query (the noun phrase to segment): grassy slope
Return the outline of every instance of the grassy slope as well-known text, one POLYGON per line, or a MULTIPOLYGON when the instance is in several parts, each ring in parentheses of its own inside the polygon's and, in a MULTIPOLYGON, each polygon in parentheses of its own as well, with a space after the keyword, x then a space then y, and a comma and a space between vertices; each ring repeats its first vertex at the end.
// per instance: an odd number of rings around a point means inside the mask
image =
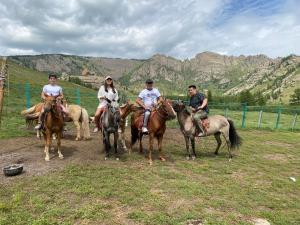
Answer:
MULTIPOLYGON (((9 69, 10 89, 9 93, 5 93, 3 116, 2 121, 2 125, 0 129, 0 138, 7 137, 18 136, 22 136, 28 134, 25 128, 24 121, 20 114, 22 110, 26 109, 26 100, 25 87, 27 82, 31 83, 30 84, 30 102, 32 106, 40 101, 40 95, 43 85, 48 83, 47 74, 40 72, 21 66, 9 61, 9 69)), ((61 81, 59 81, 59 85, 63 87, 65 95, 70 103, 76 103, 76 89, 78 88, 80 91, 82 100, 81 102, 82 106, 88 109, 89 113, 93 113, 98 103, 96 96, 96 91, 72 83, 61 81)))
POLYGON ((299 177, 300 153, 299 134, 287 132, 251 131, 239 131, 244 138, 244 144, 232 162, 228 163, 227 152, 223 149, 220 156, 216 158, 211 155, 215 143, 212 139, 206 140, 198 148, 202 155, 200 159, 193 161, 184 161, 184 144, 175 142, 164 144, 164 151, 170 159, 164 163, 156 161, 153 167, 148 166, 146 160, 135 152, 130 157, 125 155, 120 162, 99 160, 99 163, 87 163, 79 165, 69 165, 62 171, 55 172, 43 177, 24 178, 16 183, 2 187, 0 191, 0 224, 107 224, 186 224, 187 219, 200 219, 206 224, 249 224, 253 218, 265 218, 272 224, 284 225, 283 224, 295 225, 300 223, 300 181, 299 177), (291 181, 288 177, 297 177, 297 182, 291 181))

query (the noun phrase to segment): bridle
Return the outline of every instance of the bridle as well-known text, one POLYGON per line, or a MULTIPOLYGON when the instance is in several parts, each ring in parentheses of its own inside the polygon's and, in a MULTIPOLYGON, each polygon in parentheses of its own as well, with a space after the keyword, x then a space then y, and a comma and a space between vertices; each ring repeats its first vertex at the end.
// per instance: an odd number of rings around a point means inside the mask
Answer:
MULTIPOLYGON (((165 110, 165 105, 164 107, 163 103, 159 103, 157 107, 156 106, 156 111, 159 117, 160 117, 165 120, 170 120, 174 118, 172 115, 171 116, 166 108, 165 110), (163 111, 161 112, 165 115, 162 115, 160 111, 163 111)), ((165 103, 170 105, 171 108, 172 106, 167 102, 165 103)))

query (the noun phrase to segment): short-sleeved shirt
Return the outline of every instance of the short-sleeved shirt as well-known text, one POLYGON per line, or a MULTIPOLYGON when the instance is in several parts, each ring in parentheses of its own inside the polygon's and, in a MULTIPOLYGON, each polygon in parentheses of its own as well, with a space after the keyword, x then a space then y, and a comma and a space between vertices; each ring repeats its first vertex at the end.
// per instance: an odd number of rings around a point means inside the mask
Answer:
POLYGON ((161 96, 160 91, 159 93, 158 89, 154 88, 151 90, 145 89, 141 91, 138 97, 141 98, 144 103, 146 107, 153 107, 153 105, 157 103, 157 99, 161 96))
POLYGON ((48 84, 49 85, 45 85, 43 88, 43 92, 49 96, 57 96, 61 94, 62 94, 62 88, 60 86, 56 85, 52 85, 48 84))
MULTIPOLYGON (((198 91, 195 95, 190 98, 190 101, 189 106, 190 106, 196 109, 197 108, 202 105, 203 102, 206 97, 205 96, 205 95, 199 92, 198 91)), ((208 113, 209 111, 208 107, 206 106, 202 109, 208 113)))

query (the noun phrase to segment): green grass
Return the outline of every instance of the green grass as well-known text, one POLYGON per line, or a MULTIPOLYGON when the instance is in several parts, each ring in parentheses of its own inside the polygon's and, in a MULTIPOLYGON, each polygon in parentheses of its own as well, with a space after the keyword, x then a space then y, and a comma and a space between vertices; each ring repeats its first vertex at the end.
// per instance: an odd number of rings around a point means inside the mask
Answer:
POLYGON ((164 143, 164 150, 169 160, 164 163, 155 160, 154 166, 150 167, 144 158, 135 152, 130 156, 124 155, 120 162, 102 160, 78 164, 69 164, 62 171, 52 172, 47 175, 38 177, 27 177, 5 186, 0 189, 0 224, 107 224, 185 224, 188 219, 199 219, 205 224, 251 224, 252 218, 265 218, 272 224, 300 224, 300 180, 299 176, 300 164, 300 151, 299 134, 288 132, 250 131, 239 131, 244 140, 244 144, 232 161, 228 162, 227 154, 225 149, 221 150, 221 154, 218 158, 211 155, 215 143, 211 139, 207 139, 200 146, 197 142, 197 151, 202 153, 196 161, 188 161, 184 159, 184 143, 164 143), (297 178, 296 182, 289 180, 291 176, 297 178))

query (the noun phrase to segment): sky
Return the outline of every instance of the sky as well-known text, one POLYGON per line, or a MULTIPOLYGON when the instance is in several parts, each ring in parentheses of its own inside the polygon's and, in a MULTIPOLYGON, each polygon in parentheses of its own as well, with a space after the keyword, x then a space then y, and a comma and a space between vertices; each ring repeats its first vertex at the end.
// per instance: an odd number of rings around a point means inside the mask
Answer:
POLYGON ((56 53, 89 56, 98 56, 118 58, 129 58, 144 59, 158 53, 182 59, 191 58, 200 52, 209 51, 227 55, 250 55, 265 54, 270 57, 286 56, 290 54, 300 55, 300 0, 294 0, 21 0, 0 0, 0 55, 20 55, 49 54, 56 53))

